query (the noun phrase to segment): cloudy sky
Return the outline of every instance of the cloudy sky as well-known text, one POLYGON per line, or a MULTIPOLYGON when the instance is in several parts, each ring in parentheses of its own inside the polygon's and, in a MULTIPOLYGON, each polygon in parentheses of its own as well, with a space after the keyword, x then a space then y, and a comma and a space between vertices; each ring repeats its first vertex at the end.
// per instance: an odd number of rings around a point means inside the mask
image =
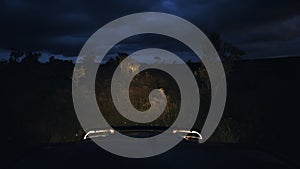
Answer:
MULTIPOLYGON (((264 57, 288 55, 300 55, 300 1, 298 0, 229 0, 121 0, 118 1, 114 0, 103 1, 97 0, 86 1, 60 0, 43 1, 35 0, 0 0, 0 54, 4 55, 11 48, 16 48, 38 50, 59 55, 70 56, 76 56, 87 39, 97 30, 107 23, 122 16, 139 12, 164 12, 177 15, 193 23, 206 33, 211 32, 220 32, 223 39, 237 46, 246 51, 248 57, 264 57)), ((123 50, 137 50, 133 48, 141 48, 146 41, 140 37, 121 44, 123 50)), ((182 48, 181 52, 185 52, 182 48)))

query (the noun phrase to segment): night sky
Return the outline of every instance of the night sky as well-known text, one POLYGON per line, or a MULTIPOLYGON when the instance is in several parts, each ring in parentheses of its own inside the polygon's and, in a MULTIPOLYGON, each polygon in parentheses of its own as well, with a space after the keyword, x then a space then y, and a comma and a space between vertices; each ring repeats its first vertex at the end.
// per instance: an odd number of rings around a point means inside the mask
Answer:
MULTIPOLYGON (((122 16, 139 12, 164 12, 177 15, 193 23, 206 33, 213 32, 217 32, 221 33, 223 39, 237 46, 242 49, 247 53, 246 58, 258 58, 280 56, 293 56, 300 55, 300 0, 284 0, 280 1, 272 0, 269 1, 255 0, 150 0, 102 1, 96 0, 89 1, 53 0, 49 1, 21 0, 2 0, 0 3, 0 55, 4 55, 11 48, 38 50, 58 55, 71 56, 76 56, 87 39, 97 30, 107 23, 122 16)), ((146 41, 136 37, 134 41, 122 43, 124 52, 134 46, 143 46, 146 41)))

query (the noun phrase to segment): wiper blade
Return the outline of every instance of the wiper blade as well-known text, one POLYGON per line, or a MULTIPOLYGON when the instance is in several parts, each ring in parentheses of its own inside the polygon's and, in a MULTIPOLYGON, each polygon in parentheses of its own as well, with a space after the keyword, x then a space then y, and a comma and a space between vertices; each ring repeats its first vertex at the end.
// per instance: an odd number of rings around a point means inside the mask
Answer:
MULTIPOLYGON (((115 130, 113 129, 99 129, 97 130, 91 130, 86 133, 83 138, 83 140, 86 140, 92 138, 102 137, 106 137, 110 135, 115 133, 115 130)), ((184 130, 172 130, 172 133, 170 134, 177 134, 181 137, 186 140, 198 140, 202 139, 202 137, 200 133, 196 131, 184 130)), ((154 131, 153 128, 143 129, 145 128, 130 128, 132 129, 126 128, 122 128, 124 129, 120 131, 125 131, 129 132, 131 131, 135 133, 139 132, 142 133, 152 132, 154 131)), ((160 131, 163 132, 163 130, 160 131)))

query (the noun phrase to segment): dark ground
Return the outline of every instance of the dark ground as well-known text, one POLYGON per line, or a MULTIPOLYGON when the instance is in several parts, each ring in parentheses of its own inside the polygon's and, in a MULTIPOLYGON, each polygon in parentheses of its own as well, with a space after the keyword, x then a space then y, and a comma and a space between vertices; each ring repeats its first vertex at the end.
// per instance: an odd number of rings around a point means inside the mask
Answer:
MULTIPOLYGON (((229 123, 230 128, 223 131, 224 127, 219 127, 211 141, 218 142, 232 142, 227 140, 227 136, 234 135, 233 142, 240 144, 253 145, 269 152, 276 154, 293 163, 299 165, 300 138, 298 135, 299 123, 300 65, 300 57, 295 58, 269 59, 238 61, 234 64, 233 70, 228 78, 228 96, 224 115, 225 123, 229 123)), ((68 62, 58 62, 44 65, 22 66, 21 67, 0 64, 0 71, 1 79, 0 88, 2 96, 0 100, 1 106, 3 140, 5 141, 4 153, 5 153, 4 163, 13 163, 21 156, 27 158, 27 152, 32 152, 32 147, 59 142, 67 142, 79 140, 82 134, 81 128, 76 118, 73 107, 70 93, 71 81, 71 76, 73 65, 68 62)), ((89 148, 77 154, 75 159, 82 165, 91 160, 83 158, 89 150, 89 148)), ((188 161, 191 158, 185 154, 179 153, 177 158, 184 158, 188 161)), ((215 153, 219 154, 219 148, 212 148, 212 154, 205 152, 211 155, 215 153)), ((233 161, 239 157, 234 155, 231 160, 222 162, 233 161)), ((108 159, 112 156, 106 153, 104 158, 108 159)), ((167 157, 167 154, 156 160, 162 160, 167 157)), ((60 154, 54 150, 51 155, 60 154)), ((192 151, 185 153, 192 154, 198 154, 192 151)), ((225 151, 220 151, 221 154, 227 152, 225 151)), ((64 146, 62 149, 57 151, 64 151, 64 146)), ((207 165, 212 162, 206 161, 207 165)), ((87 144, 89 147, 92 143, 87 144)), ((30 156, 35 154, 29 153, 30 156)), ((217 163, 213 165, 221 165, 217 163)))

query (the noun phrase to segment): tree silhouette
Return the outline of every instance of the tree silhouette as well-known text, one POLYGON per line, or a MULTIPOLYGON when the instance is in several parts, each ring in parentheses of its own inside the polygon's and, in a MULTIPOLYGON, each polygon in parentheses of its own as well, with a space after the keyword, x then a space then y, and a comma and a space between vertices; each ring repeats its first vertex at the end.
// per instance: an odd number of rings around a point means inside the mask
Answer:
MULTIPOLYGON (((231 71, 235 61, 241 58, 245 53, 244 51, 229 43, 222 40, 221 37, 220 33, 211 33, 208 37, 212 43, 219 55, 222 61, 226 76, 227 75, 228 76, 231 71)), ((194 71, 194 75, 195 75, 200 86, 200 89, 210 89, 210 84, 209 77, 206 70, 204 65, 201 63, 197 70, 194 71)))
POLYGON ((220 33, 218 33, 214 32, 216 33, 211 33, 208 37, 214 46, 217 51, 219 55, 223 61, 228 60, 236 60, 241 58, 245 53, 244 51, 231 44, 227 42, 224 42, 221 38, 221 37, 220 33))
POLYGON ((41 53, 39 52, 25 51, 25 57, 22 62, 24 63, 28 63, 32 64, 39 63, 39 59, 41 55, 41 53))
POLYGON ((38 52, 26 50, 16 49, 11 49, 10 53, 9 62, 10 63, 25 63, 30 64, 35 63, 39 63, 39 59, 42 53, 38 52))
POLYGON ((11 64, 19 62, 19 59, 24 55, 24 51, 22 50, 15 49, 11 49, 10 52, 9 63, 11 64))

